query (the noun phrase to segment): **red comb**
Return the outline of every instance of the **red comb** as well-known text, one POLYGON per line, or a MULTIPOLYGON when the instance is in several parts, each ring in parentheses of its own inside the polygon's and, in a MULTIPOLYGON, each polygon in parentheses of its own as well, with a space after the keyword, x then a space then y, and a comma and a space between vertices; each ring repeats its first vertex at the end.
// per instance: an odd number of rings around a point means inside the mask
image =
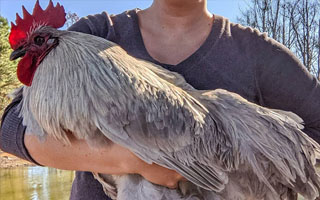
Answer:
POLYGON ((63 26, 66 20, 65 15, 65 11, 63 7, 58 3, 54 7, 52 0, 50 0, 48 7, 44 10, 40 7, 39 0, 37 0, 32 15, 26 10, 24 6, 22 6, 23 14, 23 19, 16 13, 16 25, 11 22, 11 31, 9 37, 9 42, 12 49, 17 49, 22 41, 26 38, 28 33, 32 29, 30 28, 35 28, 35 25, 44 25, 49 26, 55 28, 59 28, 63 26))

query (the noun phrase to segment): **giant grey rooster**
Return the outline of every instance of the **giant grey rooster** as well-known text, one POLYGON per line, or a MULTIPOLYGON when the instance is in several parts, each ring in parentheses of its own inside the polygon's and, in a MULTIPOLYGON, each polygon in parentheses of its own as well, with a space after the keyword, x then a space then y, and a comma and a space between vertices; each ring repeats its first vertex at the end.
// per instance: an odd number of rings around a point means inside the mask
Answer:
POLYGON ((154 64, 131 57, 117 45, 105 39, 82 33, 58 30, 65 23, 65 13, 63 7, 58 4, 54 7, 51 0, 47 9, 42 11, 37 0, 32 16, 23 8, 24 19, 17 15, 16 24, 12 24, 9 40, 13 51, 11 59, 22 57, 18 65, 17 74, 20 81, 26 85, 23 90, 22 112, 23 122, 32 133, 37 133, 42 140, 49 134, 68 145, 67 132, 72 132, 76 138, 86 140, 93 148, 108 144, 108 139, 129 149, 146 162, 153 163, 175 170, 185 177, 190 182, 181 184, 180 190, 173 190, 150 183, 138 175, 112 176, 96 174, 97 179, 102 183, 107 194, 120 200, 130 199, 141 200, 179 199, 232 200, 266 199, 266 200, 293 199, 299 193, 307 199, 314 199, 319 196, 320 179, 316 172, 315 163, 320 146, 300 130, 301 126, 289 117, 251 103, 236 94, 224 90, 200 91, 193 89, 180 75, 166 70, 154 64))

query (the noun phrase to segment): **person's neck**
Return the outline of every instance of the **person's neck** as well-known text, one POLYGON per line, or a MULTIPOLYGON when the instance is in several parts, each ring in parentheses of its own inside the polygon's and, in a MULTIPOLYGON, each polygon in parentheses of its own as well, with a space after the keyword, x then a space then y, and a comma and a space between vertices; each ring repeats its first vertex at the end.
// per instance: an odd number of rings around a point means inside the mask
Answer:
POLYGON ((212 22, 212 15, 207 9, 206 4, 206 0, 154 0, 153 4, 148 8, 142 11, 145 17, 149 18, 154 23, 166 29, 172 29, 170 30, 179 29, 187 29, 192 28, 199 25, 199 23, 208 23, 212 22))

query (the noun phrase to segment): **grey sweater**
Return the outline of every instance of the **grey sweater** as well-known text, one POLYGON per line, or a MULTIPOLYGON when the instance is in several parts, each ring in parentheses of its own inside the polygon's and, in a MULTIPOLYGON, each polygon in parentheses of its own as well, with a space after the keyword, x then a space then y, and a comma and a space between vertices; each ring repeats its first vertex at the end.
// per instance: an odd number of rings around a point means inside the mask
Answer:
MULTIPOLYGON (((180 73, 194 88, 204 90, 222 88, 239 94, 250 101, 266 107, 291 111, 299 115, 305 122, 305 132, 320 144, 320 84, 314 77, 310 75, 299 61, 288 49, 279 43, 254 29, 235 24, 220 16, 216 16, 212 29, 208 37, 201 47, 189 57, 177 65, 169 65, 160 63, 152 58, 148 53, 144 45, 139 28, 136 10, 131 10, 118 15, 110 16, 106 13, 99 14, 83 18, 68 30, 92 34, 112 41, 118 44, 132 56, 159 64, 165 68, 180 73)), ((17 104, 22 99, 18 96, 9 106, 6 110, 2 120, 2 125, 0 133, 0 149, 36 163, 29 155, 24 145, 23 140, 25 129, 22 124, 22 120, 18 116, 17 104)), ((93 179, 91 173, 85 172, 77 172, 71 194, 71 199, 107 199, 98 182, 93 179)))

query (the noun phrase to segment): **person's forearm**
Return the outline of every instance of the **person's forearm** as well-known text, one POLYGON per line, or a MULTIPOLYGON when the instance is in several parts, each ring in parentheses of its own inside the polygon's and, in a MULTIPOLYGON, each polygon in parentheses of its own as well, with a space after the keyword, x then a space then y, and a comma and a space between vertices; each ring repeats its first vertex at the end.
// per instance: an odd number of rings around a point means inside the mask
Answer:
POLYGON ((132 159, 131 152, 128 150, 110 142, 110 145, 102 148, 93 148, 88 145, 84 140, 77 140, 73 138, 70 139, 72 145, 66 145, 59 141, 51 137, 47 137, 43 142, 39 141, 37 137, 33 135, 27 134, 25 137, 25 144, 32 158, 42 165, 61 169, 83 171, 93 171, 101 173, 118 174, 135 173, 134 168, 135 168, 134 163, 135 165, 134 159, 132 159), (131 161, 132 167, 130 172, 124 161, 125 160, 131 161))
POLYGON ((148 164, 140 159, 127 149, 116 144, 110 142, 110 145, 97 149, 91 147, 83 140, 77 140, 71 137, 71 145, 65 145, 51 137, 48 137, 44 142, 40 142, 37 137, 26 133, 25 138, 25 144, 31 156, 39 163, 43 165, 61 169, 83 171, 89 171, 101 173, 117 175, 126 174, 139 174, 151 182, 162 185, 167 187, 174 188, 177 186, 178 181, 184 179, 181 175, 172 170, 164 168, 155 164, 148 164))

